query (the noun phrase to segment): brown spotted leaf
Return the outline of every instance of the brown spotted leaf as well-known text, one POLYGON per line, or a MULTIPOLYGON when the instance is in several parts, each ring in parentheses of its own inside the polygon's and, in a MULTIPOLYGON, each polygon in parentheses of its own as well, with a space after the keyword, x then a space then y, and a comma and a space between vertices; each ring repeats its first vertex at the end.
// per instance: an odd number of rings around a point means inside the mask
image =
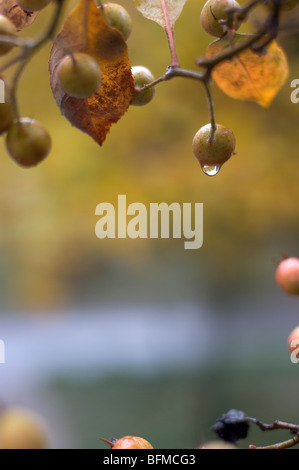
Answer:
POLYGON ((101 8, 96 6, 93 0, 82 0, 67 18, 61 32, 57 37, 51 50, 49 63, 50 83, 55 100, 62 113, 70 122, 74 126, 89 135, 99 144, 103 143, 112 123, 117 122, 127 110, 134 95, 134 86, 126 43, 123 37, 116 29, 109 26, 101 8), (102 83, 96 94, 86 99, 74 98, 63 92, 57 80, 57 67, 60 61, 66 54, 67 48, 71 48, 74 52, 85 52, 96 59, 102 70, 102 83))
MULTIPOLYGON (((212 73, 212 77, 219 87, 229 96, 236 99, 254 101, 264 107, 268 107, 287 79, 289 72, 288 62, 284 52, 276 42, 272 41, 268 47, 266 53, 261 54, 253 51, 250 48, 243 51, 233 58, 220 63, 215 67, 212 73)), ((208 47, 206 56, 210 58, 225 52, 231 49, 228 39, 225 37, 211 43, 208 47)), ((234 46, 238 46, 250 38, 250 35, 239 34, 235 34, 234 42, 234 46)))
POLYGON ((1 14, 9 18, 19 31, 20 30, 32 24, 39 12, 34 12, 30 13, 26 12, 17 4, 15 0, 0 0, 0 14, 1 14))

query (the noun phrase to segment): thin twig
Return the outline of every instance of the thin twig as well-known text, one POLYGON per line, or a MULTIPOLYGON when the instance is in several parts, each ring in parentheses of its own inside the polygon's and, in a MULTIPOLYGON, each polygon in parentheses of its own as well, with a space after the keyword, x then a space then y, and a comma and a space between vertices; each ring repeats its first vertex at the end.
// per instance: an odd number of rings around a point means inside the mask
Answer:
POLYGON ((59 21, 63 6, 65 0, 56 0, 56 6, 55 11, 48 28, 45 32, 40 38, 33 42, 25 42, 23 46, 22 52, 17 56, 8 62, 1 68, 0 73, 1 73, 7 68, 17 63, 21 63, 20 64, 15 73, 12 80, 11 95, 10 97, 14 112, 15 118, 18 119, 19 115, 18 105, 16 95, 17 86, 25 68, 30 61, 33 56, 37 51, 40 48, 47 42, 52 39, 55 33, 56 28, 59 21))
POLYGON ((299 442, 299 434, 291 439, 278 443, 272 445, 266 446, 248 446, 252 449, 276 449, 274 450, 286 449, 290 448, 298 444, 299 442))
POLYGON ((293 433, 298 434, 299 434, 299 425, 294 424, 285 422, 279 420, 275 420, 273 423, 269 424, 264 423, 261 421, 255 418, 247 417, 246 420, 255 424, 263 431, 277 430, 278 429, 288 430, 293 433))

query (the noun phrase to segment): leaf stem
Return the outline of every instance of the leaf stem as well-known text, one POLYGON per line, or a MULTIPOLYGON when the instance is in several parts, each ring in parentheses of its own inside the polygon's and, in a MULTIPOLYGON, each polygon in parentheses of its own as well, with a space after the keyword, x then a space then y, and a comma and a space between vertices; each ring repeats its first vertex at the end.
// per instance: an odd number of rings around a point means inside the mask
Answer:
POLYGON ((164 29, 165 32, 167 37, 170 51, 171 55, 171 67, 178 67, 180 66, 176 51, 174 36, 174 30, 172 26, 171 25, 166 5, 165 0, 160 0, 165 20, 166 25, 164 29))

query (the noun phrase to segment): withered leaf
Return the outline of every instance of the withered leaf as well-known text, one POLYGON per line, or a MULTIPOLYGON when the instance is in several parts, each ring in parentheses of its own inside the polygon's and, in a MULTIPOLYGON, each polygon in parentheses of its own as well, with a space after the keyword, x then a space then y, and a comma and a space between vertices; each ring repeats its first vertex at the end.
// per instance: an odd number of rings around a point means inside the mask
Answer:
MULTIPOLYGON (((278 92, 284 84, 289 74, 289 69, 287 59, 283 50, 275 41, 272 41, 268 47, 266 52, 262 54, 254 51, 249 48, 241 52, 231 59, 220 63, 213 69, 212 76, 217 85, 229 96, 236 99, 253 101, 264 107, 268 107, 278 92)), ((215 41, 208 46, 206 57, 213 57, 225 52, 231 48, 228 39, 225 37, 215 41)), ((252 36, 241 34, 235 34, 234 41, 234 46, 238 46, 252 36)))
POLYGON ((134 0, 135 5, 138 11, 140 11, 144 17, 151 20, 156 22, 165 29, 166 27, 166 19, 164 9, 165 8, 167 11, 171 27, 173 27, 176 21, 180 15, 185 4, 187 0, 134 0), (164 8, 163 7, 162 1, 164 4, 164 8))
POLYGON ((63 115, 69 120, 71 124, 89 135, 99 144, 103 143, 112 123, 117 122, 127 110, 134 95, 134 86, 126 43, 121 33, 107 23, 102 8, 96 6, 93 0, 82 0, 67 18, 61 31, 54 43, 50 55, 49 65, 50 77, 50 83, 55 100, 63 115), (86 99, 77 99, 63 92, 57 80, 57 67, 60 61, 67 53, 67 47, 76 52, 85 52, 96 59, 102 70, 102 83, 96 94, 86 99))
POLYGON ((0 0, 0 14, 1 14, 9 18, 19 31, 20 30, 32 24, 39 12, 34 12, 30 13, 26 12, 17 4, 15 0, 0 0))

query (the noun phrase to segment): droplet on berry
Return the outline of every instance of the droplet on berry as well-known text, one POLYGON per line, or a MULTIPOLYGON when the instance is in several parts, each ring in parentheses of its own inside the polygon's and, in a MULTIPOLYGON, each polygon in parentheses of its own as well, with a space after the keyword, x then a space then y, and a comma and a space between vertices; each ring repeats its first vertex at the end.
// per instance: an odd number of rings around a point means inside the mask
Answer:
POLYGON ((203 172, 209 176, 215 176, 219 171, 221 167, 220 165, 202 165, 202 168, 203 172))

